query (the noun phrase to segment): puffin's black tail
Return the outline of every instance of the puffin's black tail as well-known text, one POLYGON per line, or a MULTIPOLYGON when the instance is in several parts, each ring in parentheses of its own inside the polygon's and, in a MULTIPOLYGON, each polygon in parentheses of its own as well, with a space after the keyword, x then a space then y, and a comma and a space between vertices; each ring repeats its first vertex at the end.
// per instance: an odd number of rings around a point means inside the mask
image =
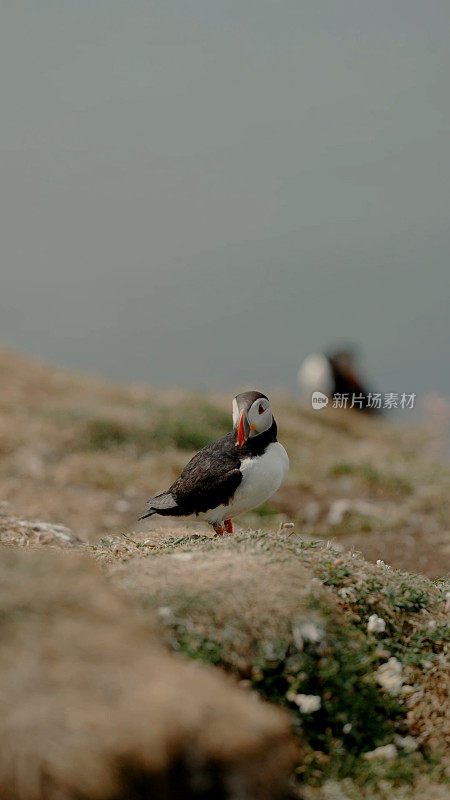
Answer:
POLYGON ((148 502, 150 507, 148 513, 147 513, 139 519, 145 519, 155 514, 166 515, 172 515, 177 508, 177 502, 169 491, 160 494, 152 498, 148 502))

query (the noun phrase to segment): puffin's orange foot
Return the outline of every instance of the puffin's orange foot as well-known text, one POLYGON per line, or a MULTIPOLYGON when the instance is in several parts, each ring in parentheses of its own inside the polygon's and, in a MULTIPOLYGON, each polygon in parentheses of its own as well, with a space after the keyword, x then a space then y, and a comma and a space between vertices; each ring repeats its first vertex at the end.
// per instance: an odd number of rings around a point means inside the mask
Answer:
POLYGON ((216 534, 220 535, 224 535, 224 531, 222 525, 220 524, 213 524, 212 526, 216 534))
POLYGON ((228 533, 232 534, 233 532, 233 528, 232 521, 230 520, 225 520, 224 523, 225 531, 228 533))

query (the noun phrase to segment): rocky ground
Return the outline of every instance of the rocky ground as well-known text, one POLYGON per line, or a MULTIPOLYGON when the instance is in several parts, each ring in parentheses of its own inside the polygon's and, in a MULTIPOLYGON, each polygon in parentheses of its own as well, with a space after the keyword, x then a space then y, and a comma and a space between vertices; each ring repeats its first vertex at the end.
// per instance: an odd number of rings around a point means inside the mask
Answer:
POLYGON ((282 440, 290 451, 291 471, 285 487, 257 513, 242 518, 234 536, 214 537, 208 526, 154 519, 137 524, 147 498, 170 483, 194 450, 229 430, 230 411, 223 398, 151 392, 143 386, 122 387, 66 373, 6 353, 0 354, 0 471, 2 507, 0 517, 0 613, 6 626, 0 644, 2 741, 9 742, 0 759, 0 798, 67 800, 73 798, 123 800, 153 796, 197 797, 352 800, 360 797, 445 799, 449 793, 450 713, 449 633, 450 591, 449 469, 438 459, 444 447, 442 430, 400 427, 347 414, 305 411, 292 399, 273 398, 282 440))

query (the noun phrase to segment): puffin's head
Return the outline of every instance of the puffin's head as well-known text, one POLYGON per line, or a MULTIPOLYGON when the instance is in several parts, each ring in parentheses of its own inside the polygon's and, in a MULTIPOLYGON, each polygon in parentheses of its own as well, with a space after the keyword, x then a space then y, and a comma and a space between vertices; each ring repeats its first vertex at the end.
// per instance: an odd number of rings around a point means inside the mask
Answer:
POLYGON ((234 428, 238 433, 238 443, 241 448, 248 438, 256 437, 271 428, 273 421, 273 416, 269 400, 266 395, 256 390, 252 390, 237 395, 233 400, 232 408, 233 410, 233 424, 234 428))

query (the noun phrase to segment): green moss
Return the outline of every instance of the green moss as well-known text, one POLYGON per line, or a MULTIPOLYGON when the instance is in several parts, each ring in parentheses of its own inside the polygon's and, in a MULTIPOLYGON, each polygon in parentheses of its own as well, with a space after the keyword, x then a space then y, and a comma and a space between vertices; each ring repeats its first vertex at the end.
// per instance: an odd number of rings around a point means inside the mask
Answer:
POLYGON ((387 472, 382 472, 374 467, 370 464, 356 464, 344 462, 339 462, 332 467, 330 471, 330 475, 335 476, 349 475, 354 476, 364 485, 376 493, 392 496, 403 496, 409 494, 413 491, 412 484, 401 476, 387 472))

